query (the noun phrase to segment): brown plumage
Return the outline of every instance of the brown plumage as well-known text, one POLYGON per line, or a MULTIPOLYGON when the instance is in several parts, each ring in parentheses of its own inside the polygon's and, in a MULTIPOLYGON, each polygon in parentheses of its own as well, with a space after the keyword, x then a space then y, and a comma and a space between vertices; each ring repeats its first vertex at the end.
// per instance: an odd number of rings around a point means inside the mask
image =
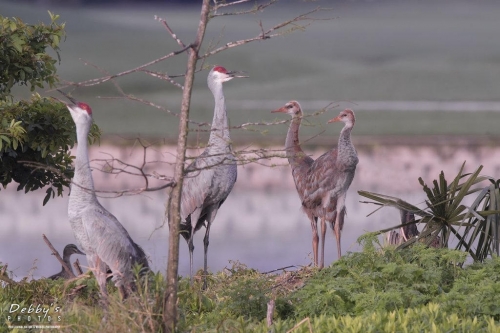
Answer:
POLYGON ((290 114, 293 118, 289 128, 285 145, 288 159, 290 164, 297 191, 302 202, 302 208, 310 220, 313 234, 312 244, 315 264, 321 268, 324 264, 324 249, 326 230, 326 222, 329 222, 334 232, 337 242, 338 257, 341 257, 341 246, 340 242, 341 232, 344 222, 346 193, 353 179, 358 159, 356 151, 350 140, 350 134, 355 122, 354 112, 350 110, 344 110, 336 117, 330 120, 329 123, 343 121, 345 125, 340 134, 337 147, 327 152, 314 161, 304 153, 300 147, 298 136, 302 115, 302 111, 298 102, 291 101, 281 108, 274 111, 290 114), (317 218, 321 219, 321 257, 318 264, 318 247, 319 239, 317 231, 317 218))

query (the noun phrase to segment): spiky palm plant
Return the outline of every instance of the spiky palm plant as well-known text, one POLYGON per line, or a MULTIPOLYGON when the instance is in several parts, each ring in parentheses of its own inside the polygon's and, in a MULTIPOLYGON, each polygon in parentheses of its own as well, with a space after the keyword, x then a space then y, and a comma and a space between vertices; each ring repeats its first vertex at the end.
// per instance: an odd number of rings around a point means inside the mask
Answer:
MULTIPOLYGON (((361 196, 371 199, 372 203, 382 206, 391 206, 414 214, 420 217, 413 222, 424 226, 418 236, 409 239, 401 244, 399 248, 404 248, 420 240, 427 245, 438 242, 440 247, 449 247, 450 236, 455 236, 458 240, 457 248, 468 252, 474 261, 482 261, 489 255, 495 254, 499 256, 500 246, 500 181, 488 176, 480 176, 481 166, 473 173, 463 174, 465 161, 458 174, 449 185, 442 170, 439 176, 439 180, 434 180, 432 189, 419 177, 419 181, 428 197, 425 201, 426 207, 422 209, 401 199, 385 195, 363 191, 358 192, 361 196), (466 206, 463 202, 465 198, 479 192, 472 205, 466 206), (484 187, 475 187, 473 186, 485 181, 490 181, 491 185, 484 187)), ((404 226, 404 223, 390 228, 378 231, 382 233, 404 226)))

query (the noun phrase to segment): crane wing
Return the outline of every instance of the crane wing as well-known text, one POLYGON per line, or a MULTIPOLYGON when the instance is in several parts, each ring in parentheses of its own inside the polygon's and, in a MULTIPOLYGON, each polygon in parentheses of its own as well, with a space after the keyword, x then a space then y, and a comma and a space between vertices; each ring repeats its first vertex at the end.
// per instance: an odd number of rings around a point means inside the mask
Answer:
POLYGON ((339 174, 336 166, 337 154, 337 150, 335 149, 322 155, 313 162, 305 178, 306 180, 304 185, 303 204, 306 208, 315 208, 321 205, 324 195, 328 192, 335 190, 336 185, 338 182, 339 174))
POLYGON ((290 161, 291 171, 292 169, 292 174, 298 194, 302 202, 304 200, 303 196, 304 196, 307 183, 307 175, 310 169, 314 162, 312 158, 308 156, 304 156, 303 158, 297 159, 290 161))
POLYGON ((133 260, 137 257, 136 249, 133 242, 128 233, 115 217, 104 209, 89 208, 82 212, 82 223, 85 231, 92 242, 94 242, 93 246, 97 255, 111 268, 114 273, 116 269, 123 273, 129 271, 133 260))
POLYGON ((197 209, 203 207, 205 200, 209 194, 213 177, 215 172, 207 162, 205 157, 208 155, 208 151, 204 151, 200 156, 195 159, 186 169, 187 173, 184 179, 183 184, 181 200, 181 206, 180 213, 182 221, 185 221, 189 215, 193 213, 197 209))

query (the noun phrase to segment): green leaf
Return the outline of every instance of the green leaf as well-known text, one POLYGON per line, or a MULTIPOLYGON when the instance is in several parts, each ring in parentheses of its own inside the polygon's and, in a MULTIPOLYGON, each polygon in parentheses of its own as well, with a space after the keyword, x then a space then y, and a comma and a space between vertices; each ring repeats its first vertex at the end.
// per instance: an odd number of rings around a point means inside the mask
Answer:
POLYGON ((52 197, 54 197, 54 193, 52 188, 48 188, 46 192, 46 196, 45 196, 43 201, 43 205, 44 207, 49 200, 50 200, 51 195, 52 193, 52 197))
POLYGON ((0 139, 1 139, 6 142, 10 145, 11 144, 11 140, 6 136, 4 135, 0 135, 0 139))

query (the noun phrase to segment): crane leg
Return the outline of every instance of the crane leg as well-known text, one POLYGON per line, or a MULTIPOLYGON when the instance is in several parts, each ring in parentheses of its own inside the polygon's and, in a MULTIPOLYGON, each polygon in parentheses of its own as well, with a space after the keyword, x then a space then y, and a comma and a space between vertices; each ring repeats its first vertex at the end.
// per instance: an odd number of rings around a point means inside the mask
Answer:
POLYGON ((92 270, 97 281, 100 289, 102 299, 106 304, 107 292, 106 283, 106 279, 107 273, 106 275, 107 268, 106 264, 95 254, 87 254, 87 259, 90 269, 92 270))
POLYGON ((214 220, 217 213, 217 209, 213 209, 207 213, 207 222, 205 235, 204 240, 204 263, 203 290, 206 290, 207 286, 208 255, 209 238, 210 230, 211 225, 213 220, 214 220))
POLYGON ((337 212, 333 230, 336 238, 338 255, 338 259, 342 258, 341 257, 341 232, 343 227, 345 214, 345 207, 342 207, 339 214, 339 212, 337 212))
POLYGON ((310 221, 312 230, 312 244, 314 261, 314 265, 318 268, 318 247, 319 239, 317 227, 317 218, 313 216, 309 216, 310 221))
POLYGON ((193 245, 195 229, 199 218, 201 213, 201 209, 197 208, 190 216, 191 226, 191 231, 188 240, 188 245, 190 260, 190 284, 192 287, 194 278, 193 273, 193 259, 194 243, 193 245))
POLYGON ((203 275, 204 273, 203 280, 203 289, 204 291, 207 287, 207 268, 208 264, 207 263, 208 259, 207 255, 208 251, 209 239, 209 235, 211 223, 209 221, 207 224, 206 231, 204 239, 204 270, 203 275))
POLYGON ((190 236, 188 241, 188 245, 190 261, 190 284, 193 285, 193 253, 194 249, 193 240, 193 233, 194 235, 193 231, 190 236))
POLYGON ((319 267, 320 269, 324 267, 324 253, 325 245, 326 227, 326 222, 324 217, 322 217, 321 220, 321 258, 319 267))

